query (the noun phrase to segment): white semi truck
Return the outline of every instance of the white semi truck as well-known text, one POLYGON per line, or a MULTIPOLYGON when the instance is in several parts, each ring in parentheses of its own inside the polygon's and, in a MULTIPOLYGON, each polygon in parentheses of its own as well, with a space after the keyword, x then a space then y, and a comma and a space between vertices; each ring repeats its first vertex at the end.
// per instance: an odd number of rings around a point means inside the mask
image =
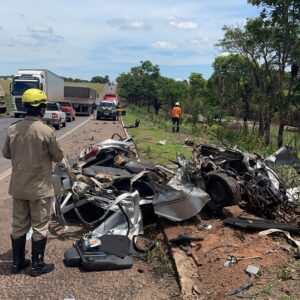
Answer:
POLYGON ((64 80, 57 75, 46 69, 19 69, 12 79, 11 88, 13 111, 15 117, 25 116, 25 112, 22 103, 22 95, 27 89, 34 88, 40 89, 46 93, 49 102, 58 102, 64 100, 64 80))

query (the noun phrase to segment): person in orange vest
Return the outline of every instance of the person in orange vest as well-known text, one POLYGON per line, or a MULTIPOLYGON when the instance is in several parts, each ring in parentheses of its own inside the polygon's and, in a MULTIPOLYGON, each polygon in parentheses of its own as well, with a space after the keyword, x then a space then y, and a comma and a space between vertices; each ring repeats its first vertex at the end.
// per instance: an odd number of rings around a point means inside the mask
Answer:
POLYGON ((179 132, 180 123, 180 119, 182 112, 179 102, 178 103, 177 101, 172 109, 172 114, 171 112, 172 117, 172 121, 173 125, 172 130, 174 133, 176 128, 176 132, 179 132))

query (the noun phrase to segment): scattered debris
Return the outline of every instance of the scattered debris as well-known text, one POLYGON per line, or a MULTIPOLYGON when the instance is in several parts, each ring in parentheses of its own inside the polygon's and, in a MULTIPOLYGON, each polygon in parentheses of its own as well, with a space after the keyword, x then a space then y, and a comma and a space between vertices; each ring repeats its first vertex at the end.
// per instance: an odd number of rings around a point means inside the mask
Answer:
POLYGON ((210 230, 214 227, 210 224, 199 224, 197 227, 198 230, 210 230))
POLYGON ((245 270, 245 271, 250 277, 246 282, 236 289, 233 290, 225 294, 226 296, 230 296, 237 295, 235 296, 241 295, 239 296, 243 297, 242 291, 243 293, 246 289, 247 290, 254 285, 255 278, 261 275, 261 272, 259 267, 252 265, 248 265, 245 270))
POLYGON ((188 146, 194 146, 195 144, 195 142, 187 138, 186 140, 185 138, 184 144, 188 146))
POLYGON ((179 234, 179 235, 175 237, 172 239, 170 239, 170 243, 174 244, 174 245, 178 246, 182 245, 187 246, 191 244, 191 242, 196 241, 203 241, 203 237, 195 236, 191 236, 187 234, 179 234))
POLYGON ((125 126, 123 127, 127 129, 130 128, 138 128, 140 123, 140 119, 136 119, 135 122, 135 124, 125 126))
MULTIPOLYGON (((275 233, 280 233, 284 235, 288 242, 290 242, 293 246, 298 248, 300 251, 300 241, 293 239, 288 231, 286 231, 278 229, 272 228, 274 229, 271 229, 259 232, 259 235, 267 235, 275 233)), ((298 232, 299 234, 299 231, 298 232)))
POLYGON ((237 257, 230 255, 228 259, 225 261, 223 265, 225 268, 230 267, 233 265, 237 264, 240 260, 257 259, 262 259, 262 257, 260 256, 241 257, 237 257))
POLYGON ((202 263, 192 247, 188 246, 180 245, 180 249, 184 251, 188 256, 191 256, 194 261, 197 267, 202 266, 202 263))
POLYGON ((157 144, 161 145, 165 145, 166 144, 166 140, 161 140, 157 142, 159 143, 157 144))
POLYGON ((236 295, 244 291, 249 289, 249 288, 253 286, 254 282, 255 276, 250 276, 250 278, 243 284, 237 288, 227 293, 224 294, 227 296, 231 296, 236 295))
POLYGON ((274 229, 278 229, 285 230, 289 232, 298 233, 300 233, 300 227, 296 226, 292 224, 279 223, 271 220, 256 219, 242 218, 226 218, 223 222, 224 224, 249 230, 255 230, 274 229))
MULTIPOLYGON (((110 270, 128 268, 132 266, 134 255, 142 255, 155 247, 156 242, 143 237, 144 228, 143 213, 146 211, 174 222, 181 222, 196 216, 204 207, 208 207, 208 217, 227 206, 236 205, 225 209, 230 217, 250 216, 245 212, 254 211, 268 220, 249 218, 227 218, 224 223, 237 227, 254 230, 277 228, 299 233, 297 222, 297 208, 292 198, 293 190, 290 194, 273 168, 283 161, 288 162, 299 170, 296 157, 287 158, 288 148, 284 151, 286 159, 280 160, 272 156, 266 160, 258 156, 245 155, 239 151, 204 145, 195 145, 193 152, 193 158, 188 161, 179 153, 173 167, 138 162, 134 150, 135 146, 132 138, 123 138, 114 134, 112 138, 95 144, 81 151, 77 161, 66 160, 56 168, 53 178, 56 192, 55 213, 60 223, 64 226, 70 222, 76 221, 91 227, 91 231, 76 242, 74 247, 65 252, 65 263, 71 266, 80 266, 85 270, 110 270), (281 224, 285 219, 287 224, 281 224)), ((211 219, 207 223, 197 222, 194 231, 179 230, 168 239, 173 246, 172 254, 191 268, 218 262, 219 269, 214 268, 214 273, 220 270, 220 258, 230 256, 223 266, 228 267, 238 263, 236 267, 226 270, 229 274, 234 269, 243 269, 246 264, 238 261, 249 259, 261 259, 271 249, 281 249, 272 245, 259 250, 251 249, 249 241, 243 231, 236 231, 228 241, 220 237, 227 228, 211 219), (196 231, 201 230, 201 236, 197 236, 196 231), (187 254, 193 259, 186 259, 187 254), (210 236, 212 241, 206 243, 210 236)), ((254 284, 254 278, 259 275, 261 269, 250 264, 245 271, 250 276, 249 280, 237 289, 230 291, 227 295, 239 295, 254 284)), ((197 291, 194 287, 193 292, 200 295, 206 294, 197 287, 197 291)), ((283 254, 283 249, 281 253, 269 254, 267 257, 283 254)), ((198 279, 200 275, 196 271, 192 275, 198 279)), ((163 145, 167 142, 163 140, 159 144, 163 145)))
POLYGON ((257 277, 257 276, 261 275, 261 271, 259 267, 257 266, 252 265, 248 265, 246 269, 245 270, 246 273, 251 276, 253 275, 257 277))

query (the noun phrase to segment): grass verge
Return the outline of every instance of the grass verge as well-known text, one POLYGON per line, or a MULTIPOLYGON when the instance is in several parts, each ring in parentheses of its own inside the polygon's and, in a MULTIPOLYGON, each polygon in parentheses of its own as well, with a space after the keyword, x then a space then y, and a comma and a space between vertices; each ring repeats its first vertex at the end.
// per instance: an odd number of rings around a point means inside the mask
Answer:
POLYGON ((183 154, 186 158, 190 158, 192 154, 192 148, 185 145, 184 140, 190 137, 197 142, 201 142, 205 137, 204 133, 199 131, 197 136, 202 136, 202 138, 197 137, 187 134, 185 128, 182 128, 182 132, 176 133, 172 133, 172 124, 161 119, 157 118, 151 118, 143 110, 129 108, 126 115, 123 118, 125 125, 134 124, 136 119, 140 119, 140 127, 128 129, 129 134, 133 137, 138 149, 141 160, 146 161, 150 161, 154 163, 158 163, 163 165, 170 164, 170 161, 176 160, 176 153, 179 152, 183 154), (165 141, 164 145, 159 144, 160 141, 165 141))

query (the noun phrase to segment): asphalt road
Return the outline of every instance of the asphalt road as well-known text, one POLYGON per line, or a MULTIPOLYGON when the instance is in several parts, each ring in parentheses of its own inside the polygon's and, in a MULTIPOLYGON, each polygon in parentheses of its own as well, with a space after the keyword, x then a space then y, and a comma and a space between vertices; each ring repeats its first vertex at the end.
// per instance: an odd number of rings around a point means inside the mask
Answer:
MULTIPOLYGON (((0 149, 2 149, 5 139, 8 127, 13 123, 19 121, 20 119, 12 117, 2 117, 4 118, 0 118, 0 149)), ((56 133, 58 137, 63 135, 65 134, 83 122, 89 118, 90 117, 84 116, 76 116, 76 120, 72 122, 67 122, 67 126, 64 128, 59 129, 61 130, 56 130, 56 133)), ((10 167, 10 161, 6 159, 2 156, 2 151, 0 151, 0 174, 5 171, 10 167)))

